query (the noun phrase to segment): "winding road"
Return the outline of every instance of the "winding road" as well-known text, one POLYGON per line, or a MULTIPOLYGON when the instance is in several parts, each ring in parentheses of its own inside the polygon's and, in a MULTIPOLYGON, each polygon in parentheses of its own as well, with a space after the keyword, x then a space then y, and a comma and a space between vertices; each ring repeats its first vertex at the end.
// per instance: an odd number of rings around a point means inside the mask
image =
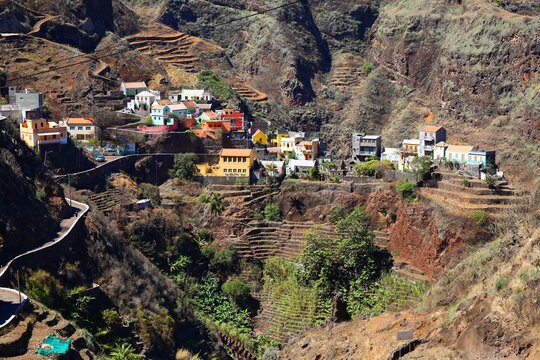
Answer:
MULTIPOLYGON (((88 211, 89 207, 88 205, 66 198, 75 214, 72 217, 62 220, 60 224, 60 229, 56 235, 48 242, 40 246, 25 252, 14 257, 0 268, 0 280, 9 275, 8 271, 12 265, 20 259, 26 257, 37 255, 43 250, 63 241, 71 232, 88 211)), ((18 291, 13 289, 5 288, 0 288, 0 329, 11 322, 19 312, 27 299, 26 295, 21 293, 21 298, 19 298, 18 291)))

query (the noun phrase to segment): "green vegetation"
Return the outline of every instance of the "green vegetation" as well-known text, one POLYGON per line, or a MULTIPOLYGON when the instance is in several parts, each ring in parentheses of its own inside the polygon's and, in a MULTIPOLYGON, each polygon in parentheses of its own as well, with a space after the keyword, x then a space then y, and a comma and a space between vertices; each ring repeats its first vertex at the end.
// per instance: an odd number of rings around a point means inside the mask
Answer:
POLYGON ((494 285, 496 291, 499 292, 506 287, 509 281, 508 278, 502 276, 498 278, 497 278, 494 285))
POLYGON ((26 287, 25 291, 28 296, 44 304, 49 307, 59 304, 63 300, 64 288, 60 281, 54 277, 49 272, 39 269, 26 278, 26 287))
POLYGON ((395 187, 397 192, 401 194, 402 198, 408 201, 412 202, 416 200, 416 184, 412 183, 407 180, 401 180, 397 182, 395 187))
POLYGON ((224 200, 223 196, 217 193, 212 192, 210 193, 204 193, 199 196, 198 199, 199 202, 206 205, 207 209, 209 209, 211 217, 217 214, 219 215, 223 212, 225 204, 224 205, 224 200))
POLYGON ((386 160, 381 161, 374 159, 370 159, 364 163, 356 165, 355 170, 360 174, 364 176, 368 176, 372 177, 381 178, 383 175, 385 170, 393 170, 393 165, 390 161, 386 160))
POLYGON ((231 280, 226 282, 222 286, 222 290, 225 295, 234 303, 238 305, 244 307, 250 297, 251 290, 249 286, 244 282, 240 280, 231 280))
POLYGON ((411 162, 411 169, 413 173, 417 175, 417 181, 419 181, 423 179, 425 175, 427 175, 431 170, 431 166, 433 165, 433 161, 430 157, 426 156, 422 156, 424 157, 415 157, 411 162))
POLYGON ((468 188, 466 187, 470 187, 470 180, 466 178, 464 178, 462 182, 463 183, 463 187, 468 188))
POLYGON ((216 74, 210 70, 204 70, 197 75, 198 82, 197 87, 202 88, 211 93, 216 98, 221 101, 225 101, 233 97, 233 91, 225 81, 223 80, 216 74))
POLYGON ((135 349, 133 348, 131 344, 125 343, 120 343, 122 344, 117 344, 113 349, 110 354, 110 359, 113 360, 136 360, 142 358, 141 356, 137 354, 135 349))
POLYGON ((373 64, 368 61, 369 60, 364 60, 362 67, 363 71, 366 76, 370 74, 371 73, 373 68, 373 64))
POLYGON ((471 216, 472 220, 478 225, 481 226, 485 225, 488 219, 488 214, 486 211, 482 210, 474 210, 473 212, 472 210, 471 216))
POLYGON ((197 169, 196 167, 197 157, 194 153, 184 153, 175 155, 173 168, 170 171, 170 176, 173 177, 182 179, 187 180, 192 180, 197 169))
POLYGON ((148 115, 144 118, 143 123, 146 126, 153 126, 152 117, 151 115, 148 115))
POLYGON ((315 181, 320 180, 320 175, 319 166, 317 161, 313 167, 309 169, 307 176, 309 180, 311 180, 315 181))
POLYGON ((224 250, 219 250, 212 246, 207 246, 202 249, 203 256, 208 260, 209 268, 219 274, 225 275, 233 272, 237 266, 238 262, 238 257, 236 251, 232 246, 224 250))
POLYGON ((153 202, 151 203, 156 206, 161 204, 161 199, 159 187, 151 184, 146 183, 142 183, 139 187, 140 192, 139 197, 142 199, 149 199, 153 202))
POLYGON ((44 189, 45 188, 38 188, 35 193, 36 197, 38 200, 43 202, 46 199, 47 195, 44 189))
POLYGON ((497 178, 494 176, 490 175, 486 175, 484 181, 487 186, 492 189, 496 187, 497 183, 497 178))
POLYGON ((191 264, 191 258, 185 255, 180 255, 177 259, 173 261, 170 265, 169 271, 173 274, 178 272, 185 271, 190 264, 191 264))
POLYGON ((347 216, 349 212, 349 210, 345 205, 341 204, 338 204, 332 208, 328 213, 327 217, 330 222, 334 224, 341 220, 347 216))
POLYGON ((266 220, 273 221, 280 221, 282 218, 282 214, 278 203, 270 203, 265 206, 264 211, 264 217, 266 220))

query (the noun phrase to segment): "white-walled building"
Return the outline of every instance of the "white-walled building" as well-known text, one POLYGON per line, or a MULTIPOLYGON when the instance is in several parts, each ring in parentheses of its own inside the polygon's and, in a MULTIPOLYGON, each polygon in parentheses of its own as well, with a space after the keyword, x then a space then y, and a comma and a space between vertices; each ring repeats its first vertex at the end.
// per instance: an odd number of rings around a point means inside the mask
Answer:
POLYGON ((183 89, 180 94, 180 99, 176 101, 203 101, 210 102, 214 99, 211 93, 207 92, 203 89, 183 89))
POLYGON ((87 141, 96 137, 97 132, 97 128, 94 122, 94 118, 65 118, 61 124, 67 127, 67 130, 71 138, 81 141, 87 141))
POLYGON ((26 120, 26 112, 18 105, 10 104, 6 104, 8 105, 0 105, 0 116, 3 116, 10 120, 16 121, 18 125, 19 124, 24 121, 26 120))

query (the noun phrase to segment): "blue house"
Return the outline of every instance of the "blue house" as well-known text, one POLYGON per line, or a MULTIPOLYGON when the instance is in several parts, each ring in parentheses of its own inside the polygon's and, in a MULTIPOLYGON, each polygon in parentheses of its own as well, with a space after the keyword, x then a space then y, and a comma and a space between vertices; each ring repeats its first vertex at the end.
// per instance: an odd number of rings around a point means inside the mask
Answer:
POLYGON ((181 115, 189 116, 189 112, 186 106, 182 103, 165 105, 161 105, 156 102, 152 105, 151 112, 152 124, 156 126, 169 125, 175 124, 172 115, 180 116, 181 115))

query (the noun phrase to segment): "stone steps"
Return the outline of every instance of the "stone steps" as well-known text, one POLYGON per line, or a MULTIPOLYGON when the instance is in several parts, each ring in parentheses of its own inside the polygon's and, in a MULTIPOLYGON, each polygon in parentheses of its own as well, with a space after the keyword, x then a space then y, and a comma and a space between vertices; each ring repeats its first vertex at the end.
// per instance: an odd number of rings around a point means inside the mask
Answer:
POLYGON ((457 200, 453 197, 443 196, 436 192, 436 189, 428 188, 421 188, 419 194, 424 197, 437 203, 451 212, 458 216, 467 215, 463 211, 483 210, 489 212, 504 211, 515 207, 515 205, 507 204, 474 204, 457 200))
POLYGON ((437 193, 439 196, 446 197, 453 199, 454 201, 458 201, 473 204, 484 205, 509 204, 514 203, 519 200, 519 197, 511 195, 476 195, 453 190, 448 190, 440 188, 429 188, 431 192, 437 193))
POLYGON ((485 187, 486 188, 478 186, 476 187, 469 186, 465 187, 463 183, 451 182, 446 180, 438 181, 437 187, 440 189, 451 191, 461 192, 476 195, 505 195, 510 196, 515 195, 515 190, 509 188, 503 187, 499 189, 492 189, 485 187))

